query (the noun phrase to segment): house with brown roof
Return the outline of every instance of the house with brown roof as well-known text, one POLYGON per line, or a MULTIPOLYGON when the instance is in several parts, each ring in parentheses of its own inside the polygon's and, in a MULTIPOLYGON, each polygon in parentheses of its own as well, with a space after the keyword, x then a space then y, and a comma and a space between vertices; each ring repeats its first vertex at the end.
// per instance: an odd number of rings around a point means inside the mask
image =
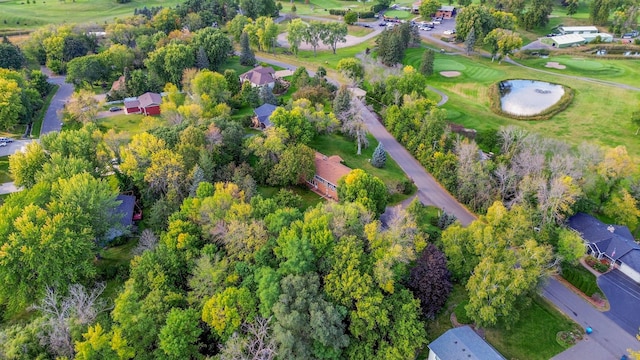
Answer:
POLYGON ((140 113, 148 116, 153 115, 160 115, 160 104, 162 103, 162 99, 161 95, 157 93, 148 92, 136 98, 128 98, 124 100, 125 113, 130 114, 134 113, 136 114, 140 113))
POLYGON ((275 70, 271 67, 265 67, 259 66, 247 72, 240 75, 240 82, 243 83, 246 81, 249 81, 253 87, 270 86, 268 87, 273 88, 275 84, 275 70))
POLYGON ((327 198, 338 201, 338 196, 337 189, 339 179, 349 174, 352 169, 342 164, 342 159, 336 155, 328 157, 316 151, 315 156, 315 164, 316 172, 313 178, 306 181, 312 190, 327 198))

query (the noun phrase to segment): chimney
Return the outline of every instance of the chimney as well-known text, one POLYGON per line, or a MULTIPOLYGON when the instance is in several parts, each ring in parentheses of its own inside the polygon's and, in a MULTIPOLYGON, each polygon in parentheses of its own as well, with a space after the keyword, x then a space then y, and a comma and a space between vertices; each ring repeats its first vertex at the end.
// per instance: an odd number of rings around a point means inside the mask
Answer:
POLYGON ((610 225, 607 227, 607 230, 612 233, 614 233, 615 229, 614 226, 610 225))

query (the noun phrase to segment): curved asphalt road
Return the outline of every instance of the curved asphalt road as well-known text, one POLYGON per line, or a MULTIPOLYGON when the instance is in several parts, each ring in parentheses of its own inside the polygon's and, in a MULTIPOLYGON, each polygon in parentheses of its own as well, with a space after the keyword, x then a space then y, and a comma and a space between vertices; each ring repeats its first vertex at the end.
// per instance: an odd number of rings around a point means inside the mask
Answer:
POLYGON ((64 105, 73 92, 74 86, 65 82, 66 77, 54 75, 47 68, 43 67, 41 69, 49 78, 48 82, 60 86, 52 99, 50 105, 45 114, 40 134, 43 135, 52 132, 56 132, 61 130, 61 120, 58 116, 58 111, 62 109, 64 105))

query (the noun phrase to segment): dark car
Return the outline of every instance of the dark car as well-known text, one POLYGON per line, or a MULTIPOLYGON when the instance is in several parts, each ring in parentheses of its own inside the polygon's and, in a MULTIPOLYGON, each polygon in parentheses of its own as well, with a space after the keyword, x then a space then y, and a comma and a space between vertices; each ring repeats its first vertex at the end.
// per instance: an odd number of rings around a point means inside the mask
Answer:
POLYGON ((384 27, 382 26, 386 26, 386 23, 385 22, 381 22, 380 24, 379 22, 379 26, 384 27))
POLYGON ((115 112, 120 111, 123 109, 120 107, 113 107, 109 108, 110 113, 111 112, 115 112))

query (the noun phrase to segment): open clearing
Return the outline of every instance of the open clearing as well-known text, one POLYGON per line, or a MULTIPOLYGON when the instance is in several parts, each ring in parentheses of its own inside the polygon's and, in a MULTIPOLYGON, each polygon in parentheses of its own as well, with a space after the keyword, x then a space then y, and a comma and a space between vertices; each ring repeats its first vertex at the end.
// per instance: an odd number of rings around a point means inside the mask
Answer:
MULTIPOLYGON (((608 147, 625 145, 630 153, 637 159, 640 155, 640 144, 634 135, 637 127, 631 123, 631 113, 637 109, 640 102, 640 93, 602 84, 593 83, 535 71, 506 63, 499 64, 488 59, 479 57, 468 58, 463 56, 447 55, 437 53, 434 66, 434 72, 449 71, 460 71, 461 75, 455 78, 433 76, 429 78, 429 84, 444 91, 449 97, 449 101, 443 107, 448 110, 449 121, 482 131, 512 125, 520 126, 528 130, 554 137, 576 146, 585 141, 608 147), (491 84, 507 79, 532 79, 561 84, 573 88, 576 95, 571 105, 564 111, 549 120, 541 121, 519 121, 494 114, 490 109, 487 89, 491 84)), ((524 64, 550 72, 595 78, 634 85, 640 84, 640 62, 629 60, 575 60, 568 57, 552 57, 548 59, 539 59, 523 62, 524 64), (544 67, 548 61, 554 61, 567 66, 564 70, 550 69, 544 67), (616 76, 602 76, 604 70, 616 76)), ((408 49, 404 64, 419 66, 423 49, 408 49)))
POLYGON ((118 17, 123 17, 133 15, 134 9, 146 7, 150 8, 155 6, 172 7, 184 1, 178 0, 135 0, 125 4, 119 4, 114 0, 75 0, 71 1, 45 0, 34 0, 27 4, 25 0, 0 0, 0 31, 9 31, 30 30, 47 24, 80 23, 94 22, 100 24, 118 17))

